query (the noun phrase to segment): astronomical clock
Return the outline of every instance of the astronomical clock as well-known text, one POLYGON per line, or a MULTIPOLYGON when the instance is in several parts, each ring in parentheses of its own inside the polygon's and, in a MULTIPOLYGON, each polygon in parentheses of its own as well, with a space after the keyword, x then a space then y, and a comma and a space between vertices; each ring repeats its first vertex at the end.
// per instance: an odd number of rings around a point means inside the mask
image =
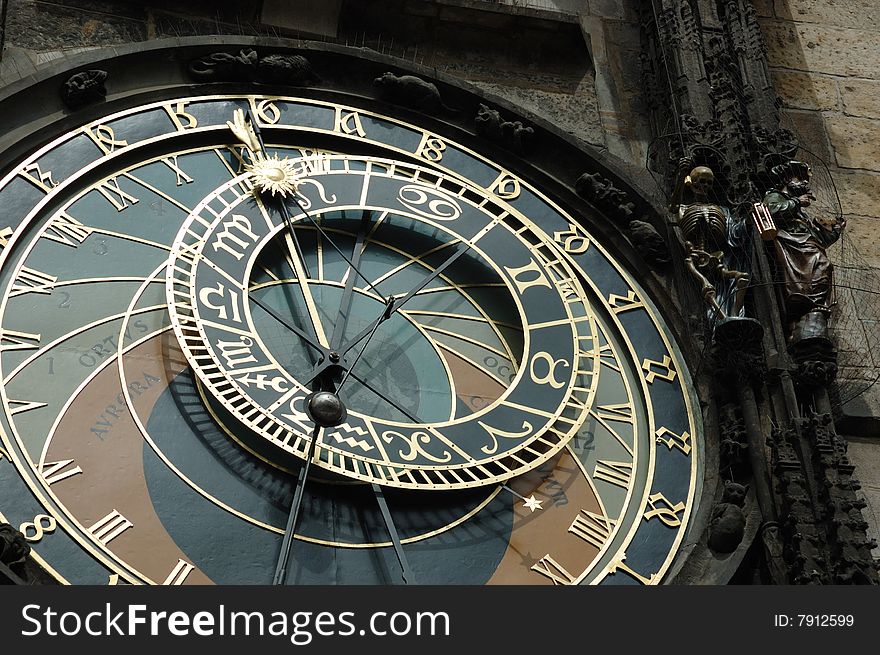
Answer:
POLYGON ((557 174, 541 171, 523 150, 476 133, 463 117, 469 102, 491 113, 498 105, 462 87, 427 111, 438 86, 379 60, 365 62, 339 48, 331 53, 273 54, 312 67, 320 81, 288 84, 282 79, 199 77, 190 62, 224 60, 202 50, 140 53, 142 72, 154 58, 169 69, 135 80, 125 61, 110 64, 106 98, 61 112, 36 115, 5 162, 0 188, 3 227, 0 267, 0 519, 22 532, 35 563, 60 582, 74 584, 544 584, 641 585, 667 582, 700 499, 704 434, 687 365, 660 308, 669 302, 649 292, 599 210, 582 201, 557 174), (429 95, 383 94, 375 80, 387 79, 429 95), (357 72, 365 83, 345 86, 357 72))

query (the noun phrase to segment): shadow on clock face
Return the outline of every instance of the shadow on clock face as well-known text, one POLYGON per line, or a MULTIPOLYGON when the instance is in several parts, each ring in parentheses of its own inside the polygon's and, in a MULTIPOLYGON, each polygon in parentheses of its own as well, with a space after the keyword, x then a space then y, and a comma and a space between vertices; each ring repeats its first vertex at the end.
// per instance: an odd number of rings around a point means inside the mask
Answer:
MULTIPOLYGON (((151 501, 166 530, 191 561, 211 579, 220 584, 267 584, 271 582, 293 493, 296 472, 283 472, 247 451, 231 437, 228 431, 244 429, 219 408, 211 408, 226 430, 220 427, 207 409, 189 371, 179 374, 157 401, 146 425, 158 448, 178 469, 179 475, 170 469, 149 446, 144 446, 144 469, 151 501)), ((506 552, 512 525, 512 497, 491 488, 449 492, 420 492, 386 489, 384 493, 417 580, 422 584, 480 584, 489 579, 506 552)), ((324 472, 321 479, 312 477, 306 487, 303 510, 292 552, 289 582, 303 584, 394 584, 400 581, 399 567, 371 486, 328 477, 324 472)))

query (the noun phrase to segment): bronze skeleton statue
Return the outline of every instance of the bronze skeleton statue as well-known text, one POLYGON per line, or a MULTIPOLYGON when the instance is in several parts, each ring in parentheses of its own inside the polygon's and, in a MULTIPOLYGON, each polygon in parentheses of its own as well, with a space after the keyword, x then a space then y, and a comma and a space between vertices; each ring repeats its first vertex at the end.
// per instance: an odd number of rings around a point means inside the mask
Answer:
POLYGON ((749 269, 749 233, 747 223, 733 216, 727 207, 717 204, 710 199, 715 181, 714 172, 708 166, 693 166, 689 160, 682 160, 672 211, 677 212, 677 218, 685 253, 685 264, 689 272, 701 286, 704 301, 708 304, 708 319, 714 324, 729 318, 743 317, 746 292, 750 280, 749 269), (692 197, 690 203, 679 204, 685 189, 689 189, 692 197))

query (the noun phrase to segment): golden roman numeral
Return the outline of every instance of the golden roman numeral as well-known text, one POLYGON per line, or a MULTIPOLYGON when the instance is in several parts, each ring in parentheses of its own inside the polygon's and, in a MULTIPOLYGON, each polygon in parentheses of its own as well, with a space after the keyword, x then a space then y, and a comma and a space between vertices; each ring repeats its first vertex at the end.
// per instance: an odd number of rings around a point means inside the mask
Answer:
POLYGON ((192 570, 194 570, 194 566, 184 560, 180 559, 170 573, 162 583, 164 585, 178 586, 184 584, 185 580, 192 570))
POLYGON ((8 413, 11 415, 16 415, 25 412, 44 407, 49 403, 34 401, 18 400, 8 399, 7 402, 10 408, 8 413))
POLYGON ((75 461, 70 459, 56 462, 45 462, 41 467, 40 472, 46 482, 50 485, 57 483, 74 475, 83 473, 82 469, 78 466, 67 468, 75 461))
POLYGON ((164 164, 174 172, 176 176, 176 186, 182 186, 184 182, 187 183, 191 183, 195 180, 181 169, 178 164, 178 155, 171 155, 173 156, 166 157, 161 160, 163 164, 164 164))
POLYGON ((13 228, 8 226, 0 228, 0 251, 8 245, 8 241, 13 233, 13 228))
POLYGON ((111 541, 128 529, 134 527, 132 523, 122 515, 115 509, 87 529, 99 541, 105 546, 111 541))
POLYGON ((0 352, 4 351, 19 350, 27 350, 36 349, 39 345, 41 335, 37 334, 5 329, 0 327, 0 352))
POLYGON ((599 418, 629 423, 634 424, 633 407, 630 403, 621 403, 619 404, 614 404, 598 406, 595 415, 599 418))
POLYGON ((86 226, 66 212, 62 211, 52 219, 41 237, 76 248, 86 240, 92 233, 94 229, 86 226))
POLYGON ((568 531, 586 541, 598 549, 601 549, 609 537, 616 523, 608 517, 582 509, 569 527, 568 531))
POLYGON ((97 187, 97 190, 109 201, 116 207, 117 211, 122 211, 131 204, 137 203, 138 199, 132 195, 122 190, 119 185, 117 178, 108 178, 97 187))
POLYGON ((53 290, 57 281, 57 277, 49 275, 33 268, 23 266, 20 271, 13 284, 10 296, 14 296, 29 292, 48 294, 53 290))
POLYGON ((534 571, 550 579, 554 585, 569 585, 574 584, 576 577, 569 572, 548 554, 540 559, 530 570, 534 571))
POLYGON ((628 488, 632 475, 632 470, 633 466, 631 462, 616 462, 604 460, 598 460, 594 469, 593 478, 598 480, 602 480, 625 489, 628 488))

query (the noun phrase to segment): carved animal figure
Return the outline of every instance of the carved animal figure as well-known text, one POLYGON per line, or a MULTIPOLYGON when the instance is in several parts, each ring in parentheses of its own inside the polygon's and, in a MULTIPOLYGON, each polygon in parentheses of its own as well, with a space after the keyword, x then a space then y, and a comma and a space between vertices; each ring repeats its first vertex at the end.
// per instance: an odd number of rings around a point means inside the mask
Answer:
POLYGON ((310 83, 316 83, 321 81, 319 76, 314 71, 310 63, 305 57, 298 55, 289 55, 273 54, 261 58, 258 65, 259 77, 261 81, 287 84, 296 86, 300 86, 310 83))
POLYGON ((475 119, 475 126, 477 133, 516 152, 524 152, 528 146, 530 140, 534 133, 534 129, 523 125, 521 121, 511 121, 503 120, 499 112, 481 103, 475 119))
POLYGON ((103 100, 106 94, 105 83, 109 73, 102 70, 89 70, 72 75, 63 85, 61 91, 61 99, 69 109, 76 109, 90 103, 103 100))
POLYGON ((411 75, 398 76, 391 72, 387 72, 374 79, 374 84, 378 87, 380 95, 383 99, 393 103, 411 107, 427 113, 432 112, 458 113, 456 110, 444 104, 436 85, 411 75))
POLYGON ((726 480, 721 501, 713 509, 709 524, 708 545, 714 551, 721 553, 729 553, 734 551, 743 539, 745 527, 745 515, 742 508, 749 487, 726 480))

